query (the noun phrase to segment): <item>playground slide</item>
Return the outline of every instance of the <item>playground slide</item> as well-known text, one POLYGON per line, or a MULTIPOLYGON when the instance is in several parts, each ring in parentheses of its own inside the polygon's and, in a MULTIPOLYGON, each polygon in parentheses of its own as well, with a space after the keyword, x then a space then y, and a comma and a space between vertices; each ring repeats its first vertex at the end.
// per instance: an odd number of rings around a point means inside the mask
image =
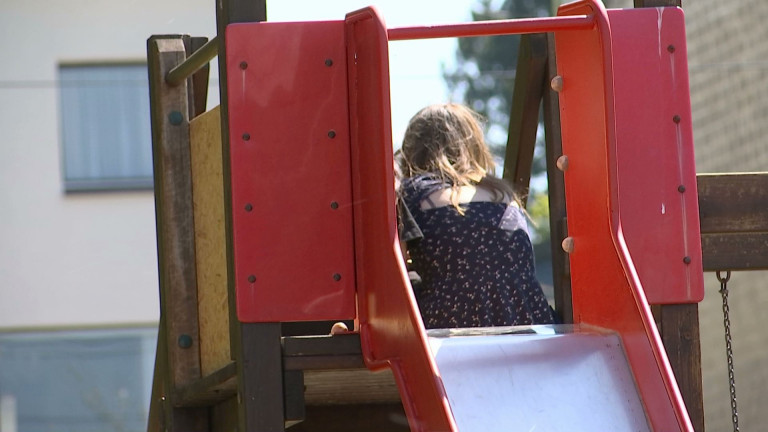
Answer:
POLYGON ((533 326, 488 329, 432 330, 428 332, 430 346, 438 367, 458 430, 465 432, 508 431, 534 432, 555 431, 651 431, 618 335, 611 332, 567 326, 533 326))

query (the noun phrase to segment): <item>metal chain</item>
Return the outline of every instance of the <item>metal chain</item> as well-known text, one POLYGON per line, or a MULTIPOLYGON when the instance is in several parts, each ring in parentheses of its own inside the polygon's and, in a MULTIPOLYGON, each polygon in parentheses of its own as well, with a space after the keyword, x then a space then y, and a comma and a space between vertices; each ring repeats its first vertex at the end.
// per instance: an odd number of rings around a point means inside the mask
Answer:
POLYGON ((739 432, 738 419, 738 414, 736 396, 736 390, 734 370, 732 342, 731 333, 729 311, 727 282, 729 281, 731 274, 730 270, 725 272, 725 277, 721 276, 721 272, 717 270, 716 276, 721 285, 720 292, 722 296, 722 305, 724 321, 726 349, 730 395, 733 428, 734 432, 739 432))

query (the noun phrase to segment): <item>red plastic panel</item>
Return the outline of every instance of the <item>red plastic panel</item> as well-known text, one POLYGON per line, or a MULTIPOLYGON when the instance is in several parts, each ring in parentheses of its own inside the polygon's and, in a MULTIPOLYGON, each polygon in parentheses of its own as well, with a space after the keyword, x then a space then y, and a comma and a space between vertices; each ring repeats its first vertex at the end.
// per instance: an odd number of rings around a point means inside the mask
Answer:
POLYGON ((629 251, 648 300, 652 304, 689 303, 702 301, 704 295, 700 232, 691 117, 683 10, 678 8, 642 8, 608 11, 612 34, 617 155, 620 192, 619 199, 621 226, 629 251))
POLYGON ((238 318, 245 322, 267 322, 355 318, 355 302, 349 136, 346 58, 343 21, 304 23, 254 23, 230 25, 227 29, 227 56, 234 257, 238 318))
POLYGON ((347 18, 348 62, 350 81, 350 99, 355 240, 360 329, 363 355, 369 369, 391 367, 397 382, 412 432, 455 431, 456 427, 452 417, 444 389, 428 346, 425 333, 402 259, 396 231, 393 155, 392 150, 389 73, 387 32, 383 22, 372 7, 348 14, 347 18))
POLYGON ((617 158, 613 82, 623 78, 614 74, 612 67, 612 35, 607 13, 597 0, 572 3, 559 8, 559 15, 594 14, 596 26, 590 30, 564 31, 556 33, 556 53, 558 61, 558 72, 563 78, 563 89, 560 94, 560 101, 563 153, 569 157, 569 167, 564 174, 569 233, 574 241, 570 261, 574 318, 576 322, 612 329, 620 334, 652 429, 660 431, 693 431, 642 288, 622 235, 619 202, 622 195, 619 182, 617 158))

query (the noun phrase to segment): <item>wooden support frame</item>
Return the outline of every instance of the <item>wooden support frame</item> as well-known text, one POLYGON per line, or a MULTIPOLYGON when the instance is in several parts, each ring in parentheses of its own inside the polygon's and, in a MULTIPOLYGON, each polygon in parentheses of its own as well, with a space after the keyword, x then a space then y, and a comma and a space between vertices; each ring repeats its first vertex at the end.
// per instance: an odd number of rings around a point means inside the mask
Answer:
MULTIPOLYGON (((228 275, 228 292, 231 351, 237 370, 238 395, 236 404, 229 405, 230 409, 237 409, 239 431, 247 431, 272 432, 285 430, 285 420, 281 339, 281 323, 241 323, 236 315, 234 270, 233 264, 232 228, 229 139, 227 69, 226 61, 219 61, 222 148, 224 181, 226 248, 228 275)), ((222 0, 217 2, 217 35, 219 42, 219 59, 226 59, 226 28, 229 23, 266 21, 266 0, 222 0)))
POLYGON ((195 275, 194 240, 194 223, 192 215, 189 127, 190 100, 194 101, 192 93, 186 85, 172 87, 165 82, 166 73, 185 59, 191 41, 181 36, 154 36, 147 40, 155 182, 155 199, 157 228, 161 315, 149 430, 192 431, 205 431, 208 423, 207 409, 177 408, 175 401, 176 390, 200 379, 199 341, 197 316, 197 291, 195 275))
POLYGON ((514 89, 509 125, 504 167, 504 178, 514 185, 515 190, 524 207, 527 202, 537 132, 539 121, 539 108, 542 97, 545 72, 547 61, 547 36, 543 33, 521 35, 514 89))
POLYGON ((547 176, 549 190, 550 242, 553 270, 553 279, 555 298, 555 308, 559 318, 562 322, 569 323, 573 322, 573 312, 570 279, 570 267, 568 257, 562 247, 562 241, 568 236, 565 200, 564 174, 557 167, 556 161, 562 154, 562 139, 560 125, 560 112, 558 95, 551 87, 551 81, 557 74, 557 68, 554 44, 554 35, 550 33, 547 37, 547 62, 542 92, 543 96, 547 176))
POLYGON ((702 174, 697 177, 702 238, 704 271, 733 270, 768 270, 768 213, 765 208, 768 201, 768 173, 745 173, 741 174, 702 174))

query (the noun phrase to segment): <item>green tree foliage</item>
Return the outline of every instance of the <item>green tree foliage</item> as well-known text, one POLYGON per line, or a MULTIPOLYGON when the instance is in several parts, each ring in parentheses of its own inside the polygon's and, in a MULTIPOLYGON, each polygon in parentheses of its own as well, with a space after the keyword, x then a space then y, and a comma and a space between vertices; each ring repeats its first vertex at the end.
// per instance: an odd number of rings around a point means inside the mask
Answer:
MULTIPOLYGON (((509 118, 520 39, 519 35, 463 38, 458 39, 457 61, 455 69, 443 73, 454 100, 459 100, 468 105, 488 119, 488 140, 497 155, 503 155, 509 118)), ((553 8, 553 0, 506 0, 502 1, 480 0, 472 14, 474 21, 551 16, 553 8)))

